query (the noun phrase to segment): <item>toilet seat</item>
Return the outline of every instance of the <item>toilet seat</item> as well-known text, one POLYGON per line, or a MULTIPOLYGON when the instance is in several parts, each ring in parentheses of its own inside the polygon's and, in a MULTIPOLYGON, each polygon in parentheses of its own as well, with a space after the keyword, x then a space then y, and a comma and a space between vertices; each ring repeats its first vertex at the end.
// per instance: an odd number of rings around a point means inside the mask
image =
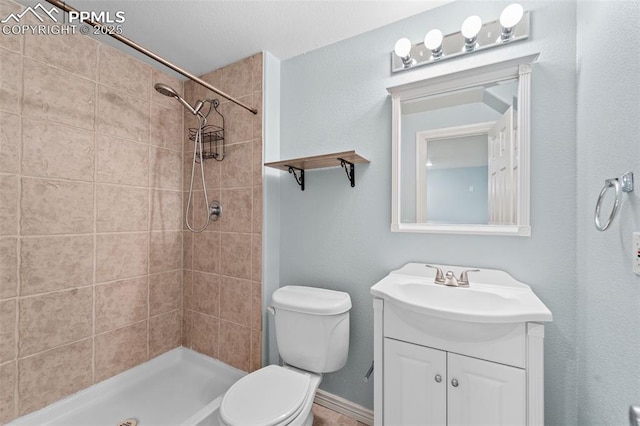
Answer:
POLYGON ((274 365, 270 365, 245 376, 230 387, 224 396, 220 408, 220 415, 223 422, 228 425, 235 426, 259 425, 264 426, 285 425, 301 413, 304 407, 311 388, 311 375, 299 371, 274 365))

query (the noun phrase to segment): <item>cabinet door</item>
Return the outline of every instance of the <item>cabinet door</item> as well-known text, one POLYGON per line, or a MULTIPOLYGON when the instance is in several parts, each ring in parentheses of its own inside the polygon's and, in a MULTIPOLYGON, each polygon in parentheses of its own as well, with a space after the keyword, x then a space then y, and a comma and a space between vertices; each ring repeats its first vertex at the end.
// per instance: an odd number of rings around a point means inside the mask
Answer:
POLYGON ((384 406, 383 410, 384 424, 391 426, 411 426, 446 425, 446 352, 385 338, 384 343, 384 386, 383 390, 384 406))
POLYGON ((448 353, 448 422, 449 426, 460 425, 514 426, 526 424, 526 381, 525 370, 455 354, 448 353))

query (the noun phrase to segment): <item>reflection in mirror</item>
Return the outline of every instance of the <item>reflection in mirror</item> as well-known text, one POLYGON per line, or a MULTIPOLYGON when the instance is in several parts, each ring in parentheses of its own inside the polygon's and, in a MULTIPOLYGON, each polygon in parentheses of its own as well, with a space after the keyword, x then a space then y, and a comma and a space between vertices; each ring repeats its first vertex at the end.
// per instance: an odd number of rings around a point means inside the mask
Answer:
POLYGON ((534 55, 391 88, 393 110, 394 176, 392 218, 392 231, 462 233, 504 235, 530 235, 529 216, 529 87, 531 63, 538 57, 534 55))
POLYGON ((517 170, 513 170, 513 164, 506 165, 504 159, 512 155, 513 139, 513 111, 517 104, 518 81, 512 79, 448 93, 438 96, 402 101, 401 107, 403 162, 403 188, 402 223, 462 224, 514 224, 515 198, 510 196, 517 170))

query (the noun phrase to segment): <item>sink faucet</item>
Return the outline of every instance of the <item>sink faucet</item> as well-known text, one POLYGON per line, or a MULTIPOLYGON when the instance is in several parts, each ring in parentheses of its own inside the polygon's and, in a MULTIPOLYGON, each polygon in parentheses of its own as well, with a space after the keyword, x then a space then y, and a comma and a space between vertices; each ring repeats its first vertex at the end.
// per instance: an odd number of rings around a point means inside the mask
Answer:
POLYGON ((464 270, 461 274, 459 279, 457 279, 452 271, 448 271, 444 276, 442 270, 438 267, 426 264, 426 268, 427 267, 436 269, 436 276, 433 283, 449 286, 456 287, 469 287, 469 283, 468 272, 478 272, 480 269, 474 269, 464 270))

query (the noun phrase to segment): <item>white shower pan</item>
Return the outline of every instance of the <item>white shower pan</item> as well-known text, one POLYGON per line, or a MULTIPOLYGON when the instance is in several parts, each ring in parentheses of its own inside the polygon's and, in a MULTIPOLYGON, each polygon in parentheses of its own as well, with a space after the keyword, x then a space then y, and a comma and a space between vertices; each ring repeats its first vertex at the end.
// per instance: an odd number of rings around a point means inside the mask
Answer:
POLYGON ((14 420, 8 425, 26 425, 51 426, 55 425, 76 426, 116 426, 129 419, 135 419, 138 426, 212 425, 217 423, 217 412, 223 395, 230 386, 246 374, 217 360, 185 348, 176 348, 149 361, 54 403, 37 411, 14 420))

